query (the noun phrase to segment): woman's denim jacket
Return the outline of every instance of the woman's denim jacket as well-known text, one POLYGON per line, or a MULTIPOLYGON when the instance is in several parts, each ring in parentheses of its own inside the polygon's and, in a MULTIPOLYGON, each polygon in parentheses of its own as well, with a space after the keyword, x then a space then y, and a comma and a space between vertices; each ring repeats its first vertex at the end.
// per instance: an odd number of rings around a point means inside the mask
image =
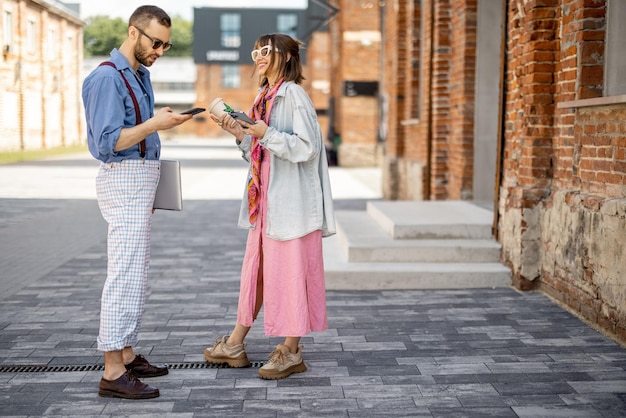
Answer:
MULTIPOLYGON (((285 82, 280 86, 271 111, 269 127, 260 142, 261 146, 269 150, 271 166, 268 189, 268 204, 266 224, 268 237, 277 240, 288 240, 298 238, 316 230, 321 230, 323 236, 329 236, 336 232, 327 160, 321 130, 313 104, 302 87, 292 82, 285 82)), ((247 191, 246 186, 241 206, 238 224, 241 228, 255 228, 249 223, 247 191)), ((250 161, 251 135, 246 135, 239 145, 245 160, 250 161)))

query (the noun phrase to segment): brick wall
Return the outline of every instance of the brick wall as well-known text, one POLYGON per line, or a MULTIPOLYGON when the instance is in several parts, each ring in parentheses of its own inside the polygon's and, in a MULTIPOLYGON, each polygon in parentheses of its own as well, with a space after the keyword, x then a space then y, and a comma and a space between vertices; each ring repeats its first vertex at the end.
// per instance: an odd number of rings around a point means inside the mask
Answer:
POLYGON ((82 21, 72 12, 54 9, 33 1, 0 0, 0 46, 9 45, 8 50, 0 56, 0 150, 42 149, 60 146, 85 143, 86 139, 80 92, 82 61, 82 21), (5 31, 3 15, 6 11, 11 14, 12 28, 12 40, 1 39, 5 31), (27 30, 31 26, 33 37, 29 39, 27 30))
POLYGON ((623 240, 626 224, 626 102, 602 99, 606 5, 603 1, 563 0, 511 1, 509 11, 509 70, 507 77, 506 137, 501 190, 499 238, 503 245, 503 261, 512 267, 515 286, 524 289, 540 289, 589 320, 626 342, 626 293, 623 278, 626 262, 623 256, 623 240))
POLYGON ((388 124, 383 172, 384 196, 388 199, 470 199, 472 194, 473 166, 474 97, 476 45, 477 1, 424 0, 420 2, 399 0, 396 7, 387 7, 385 11, 385 62, 383 80, 385 94, 388 100, 388 114, 383 118, 388 124))
POLYGON ((449 180, 446 195, 448 199, 459 200, 467 200, 472 199, 474 150, 474 121, 476 50, 477 12, 477 0, 453 1, 451 26, 455 29, 452 38, 452 53, 450 84, 450 121, 451 129, 449 143, 449 180), (461 32, 464 36, 455 36, 461 32))
MULTIPOLYGON (((502 261, 512 269, 514 285, 521 289, 538 289, 552 296, 585 318, 600 326, 621 340, 626 341, 626 288, 623 277, 626 266, 623 250, 626 223, 626 96, 603 98, 606 27, 606 0, 508 0, 506 14, 506 53, 502 64, 504 84, 498 173, 499 181, 496 237, 502 245, 502 261)), ((385 199, 472 199, 473 153, 475 108, 477 0, 397 0, 384 7, 384 64, 381 84, 387 104, 383 120, 387 124, 383 176, 383 190, 385 199)))
POLYGON ((334 119, 334 129, 341 135, 341 144, 339 148, 339 161, 341 166, 374 166, 378 164, 380 149, 378 142, 379 114, 378 97, 364 95, 350 96, 344 95, 344 85, 346 81, 378 81, 380 72, 380 25, 379 2, 371 1, 355 2, 351 0, 339 0, 331 3, 341 10, 331 24, 331 34, 335 35, 331 59, 332 82, 335 86, 332 90, 332 96, 335 104, 334 119))

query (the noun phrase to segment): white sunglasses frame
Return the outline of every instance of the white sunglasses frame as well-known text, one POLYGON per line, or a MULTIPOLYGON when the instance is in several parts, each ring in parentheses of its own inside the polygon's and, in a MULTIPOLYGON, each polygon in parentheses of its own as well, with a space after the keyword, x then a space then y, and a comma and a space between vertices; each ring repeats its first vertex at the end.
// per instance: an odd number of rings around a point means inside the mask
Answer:
POLYGON ((276 48, 269 44, 257 49, 251 51, 251 56, 253 61, 256 62, 257 58, 254 57, 258 56, 262 57, 264 58, 268 56, 269 56, 270 52, 280 52, 280 50, 276 48), (262 52, 260 52, 264 50, 268 51, 264 56, 262 52))

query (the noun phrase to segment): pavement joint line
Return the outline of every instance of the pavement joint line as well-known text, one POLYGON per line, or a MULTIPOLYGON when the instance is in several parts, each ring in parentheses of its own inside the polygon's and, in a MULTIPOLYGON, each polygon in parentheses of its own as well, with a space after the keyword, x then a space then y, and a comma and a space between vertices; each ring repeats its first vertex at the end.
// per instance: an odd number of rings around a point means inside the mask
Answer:
MULTIPOLYGON (((0 373, 54 373, 67 372, 90 371, 104 371, 104 364, 94 364, 92 365, 0 365, 0 373)), ((168 363, 164 365, 169 369, 174 370, 201 369, 230 368, 225 364, 216 364, 205 362, 182 362, 178 363, 168 363)), ((262 361, 251 361, 250 368, 260 368, 266 363, 262 361)))

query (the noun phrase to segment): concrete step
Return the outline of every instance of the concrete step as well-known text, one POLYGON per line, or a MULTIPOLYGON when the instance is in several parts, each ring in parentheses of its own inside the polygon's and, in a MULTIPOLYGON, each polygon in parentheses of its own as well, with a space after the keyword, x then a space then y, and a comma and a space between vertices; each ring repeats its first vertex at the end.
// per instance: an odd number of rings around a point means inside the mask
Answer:
POLYGON ((370 290, 393 289, 455 289, 509 287, 511 282, 510 270, 499 263, 411 263, 389 262, 348 262, 341 248, 338 235, 334 235, 323 239, 324 258, 326 278, 326 287, 330 290, 370 290))
POLYGON ((394 239, 492 239, 491 230, 493 219, 493 212, 465 201, 369 201, 367 205, 367 213, 394 239))
POLYGON ((337 222, 337 233, 341 249, 348 262, 426 262, 437 263, 448 262, 459 263, 482 262, 499 262, 501 245, 492 239, 392 239, 369 214, 364 211, 337 211, 335 214, 337 222))

